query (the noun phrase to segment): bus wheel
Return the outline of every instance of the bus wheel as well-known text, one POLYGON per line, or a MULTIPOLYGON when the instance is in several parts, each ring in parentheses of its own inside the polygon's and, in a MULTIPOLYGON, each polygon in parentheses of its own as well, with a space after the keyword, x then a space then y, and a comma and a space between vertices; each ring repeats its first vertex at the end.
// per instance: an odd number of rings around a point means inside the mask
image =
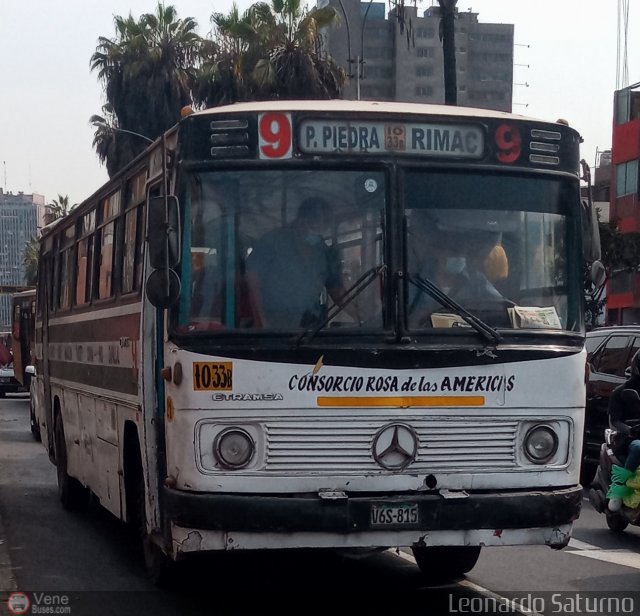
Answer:
POLYGON ((69 510, 83 510, 87 508, 89 500, 89 490, 83 486, 78 480, 69 476, 67 472, 67 454, 63 423, 59 413, 56 417, 54 425, 56 466, 57 475, 58 493, 60 501, 64 509, 69 510))
POLYGON ((31 433, 33 437, 36 442, 41 442, 41 437, 40 428, 37 422, 35 415, 35 411, 32 398, 30 401, 30 427, 31 433))
POLYGON ((481 546, 420 546, 412 548, 415 560, 422 574, 428 578, 435 581, 448 580, 460 577, 471 570, 475 566, 480 554, 481 546))
POLYGON ((606 521, 609 529, 617 533, 621 533, 625 530, 629 523, 624 517, 618 514, 607 511, 606 514, 606 521))

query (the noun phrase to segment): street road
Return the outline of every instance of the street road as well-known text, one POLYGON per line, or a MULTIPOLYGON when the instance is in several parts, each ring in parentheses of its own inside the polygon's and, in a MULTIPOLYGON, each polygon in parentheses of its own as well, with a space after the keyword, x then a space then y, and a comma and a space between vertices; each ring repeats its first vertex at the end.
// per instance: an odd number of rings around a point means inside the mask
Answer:
MULTIPOLYGON (((472 612, 472 606, 485 613, 524 612, 501 598, 512 594, 543 591, 563 592, 562 600, 582 597, 587 591, 622 592, 633 598, 632 613, 640 614, 640 594, 628 594, 638 590, 640 573, 640 529, 631 528, 618 536, 607 529, 603 516, 598 515, 586 501, 569 548, 559 552, 544 547, 485 548, 475 569, 464 579, 439 588, 428 587, 409 554, 390 551, 359 559, 329 552, 234 553, 195 559, 179 570, 173 589, 159 592, 146 580, 139 561, 134 538, 125 526, 94 503, 86 513, 74 514, 63 511, 58 502, 55 472, 41 444, 33 442, 29 429, 27 398, 15 396, 0 401, 0 591, 4 591, 0 614, 8 613, 6 602, 7 591, 44 591, 69 598, 72 615, 133 614, 297 614, 320 611, 332 614, 438 614, 472 612)), ((544 613, 559 613, 549 594, 544 596, 544 613)))

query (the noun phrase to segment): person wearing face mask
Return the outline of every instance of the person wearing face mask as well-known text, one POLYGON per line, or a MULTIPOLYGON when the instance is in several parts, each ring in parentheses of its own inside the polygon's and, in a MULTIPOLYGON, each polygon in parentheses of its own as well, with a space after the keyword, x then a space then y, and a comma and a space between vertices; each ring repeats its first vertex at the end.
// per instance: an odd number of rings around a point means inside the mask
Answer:
MULTIPOLYGON (((486 275, 486 261, 492 253, 498 239, 497 234, 469 231, 453 231, 441 228, 435 222, 427 220, 419 223, 408 235, 408 270, 410 275, 429 280, 451 298, 463 306, 479 302, 502 301, 503 297, 486 275)), ((407 309, 410 327, 431 327, 431 314, 446 311, 439 302, 416 288, 410 287, 407 309)))
POLYGON ((339 262, 335 250, 326 244, 325 239, 331 223, 331 208, 325 200, 319 197, 306 198, 300 205, 296 217, 292 223, 268 233, 258 241, 247 259, 247 279, 255 317, 253 326, 274 329, 289 329, 308 328, 320 323, 326 313, 326 298, 328 294, 336 303, 344 292, 339 262))

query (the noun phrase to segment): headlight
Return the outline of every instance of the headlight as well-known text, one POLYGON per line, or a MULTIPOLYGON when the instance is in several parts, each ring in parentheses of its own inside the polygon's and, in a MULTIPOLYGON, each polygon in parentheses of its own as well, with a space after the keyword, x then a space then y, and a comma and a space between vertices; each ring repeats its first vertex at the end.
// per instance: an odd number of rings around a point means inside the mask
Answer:
POLYGON ((537 464, 542 464, 550 460, 556 454, 558 447, 558 437, 555 431, 549 425, 538 425, 531 428, 527 433, 524 440, 524 450, 527 457, 533 462, 537 464))
POLYGON ((215 440, 213 448, 215 457, 222 466, 229 469, 237 469, 245 467, 252 459, 255 449, 254 441, 246 431, 239 428, 227 428, 218 434, 215 440))

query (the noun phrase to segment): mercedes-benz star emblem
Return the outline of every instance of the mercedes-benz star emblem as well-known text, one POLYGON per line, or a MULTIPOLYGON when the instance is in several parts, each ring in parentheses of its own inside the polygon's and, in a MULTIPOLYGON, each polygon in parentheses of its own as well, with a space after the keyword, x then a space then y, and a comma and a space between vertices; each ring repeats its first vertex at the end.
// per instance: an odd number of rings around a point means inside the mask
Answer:
POLYGON ((373 442, 372 452, 375 460, 379 465, 388 470, 401 470, 408 466, 415 458, 417 451, 417 437, 415 431, 408 425, 398 423, 388 425, 382 428, 376 435, 373 442))

